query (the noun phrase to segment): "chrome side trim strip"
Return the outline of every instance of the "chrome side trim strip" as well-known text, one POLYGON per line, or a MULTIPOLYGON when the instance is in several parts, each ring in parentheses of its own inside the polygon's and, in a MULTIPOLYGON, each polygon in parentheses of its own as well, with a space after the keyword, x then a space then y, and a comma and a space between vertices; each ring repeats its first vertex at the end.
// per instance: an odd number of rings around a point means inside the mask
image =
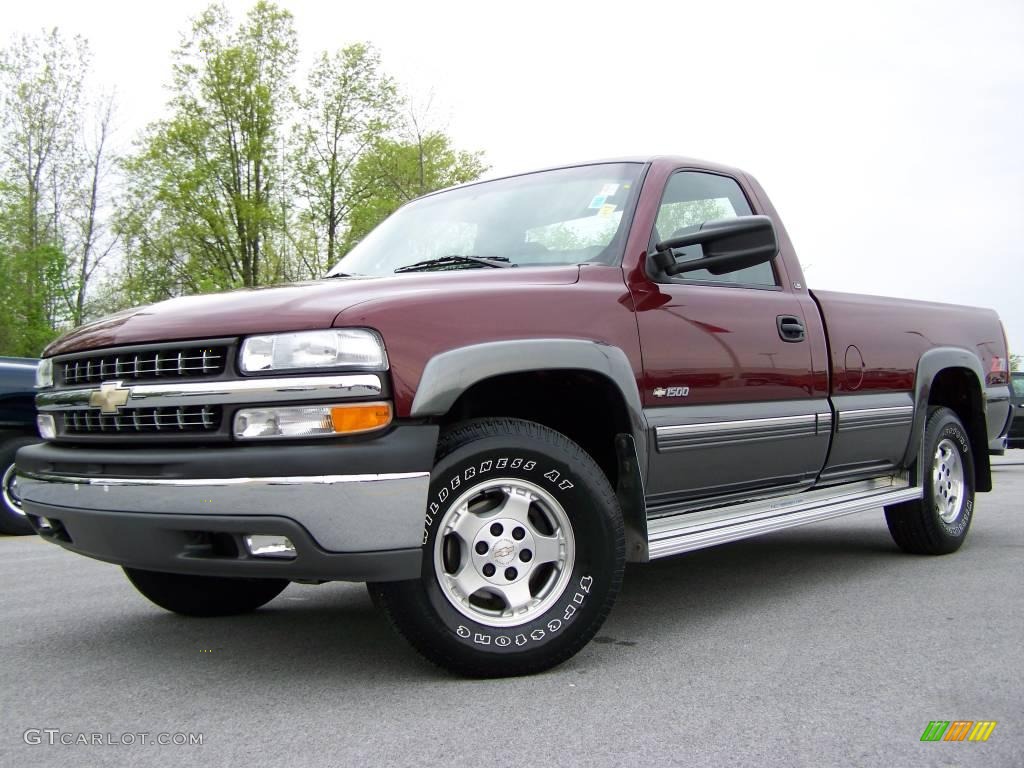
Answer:
POLYGON ((913 412, 913 406, 911 405, 862 409, 853 409, 840 411, 841 415, 849 417, 868 418, 885 415, 905 415, 913 412))
POLYGON ((823 428, 819 421, 819 414, 804 414, 791 416, 666 426, 656 427, 655 431, 658 451, 691 448, 794 437, 802 437, 816 435, 823 428))
MULTIPOLYGON (((313 376, 206 381, 185 383, 149 384, 127 384, 130 394, 124 409, 136 407, 166 407, 196 405, 224 405, 281 401, 293 402, 333 398, 379 397, 382 392, 382 382, 377 374, 354 374, 335 376, 313 376)), ((36 397, 37 409, 41 411, 62 410, 88 410, 90 398, 100 388, 92 387, 39 392, 36 397)))
POLYGON ((830 410, 828 413, 820 413, 816 414, 817 421, 816 425, 818 434, 831 434, 833 424, 835 416, 830 410))
POLYGON ((695 513, 659 518, 649 522, 649 551, 651 560, 800 525, 921 498, 922 488, 908 487, 905 479, 895 476, 858 482, 695 513))
POLYGON ((657 435, 667 437, 686 434, 703 434, 711 432, 719 432, 752 430, 761 427, 767 428, 794 425, 808 425, 816 423, 816 415, 811 413, 803 415, 708 423, 657 427, 657 435))
POLYGON ((885 427, 908 426, 913 419, 914 409, 912 405, 899 406, 839 411, 839 432, 861 429, 871 429, 885 427))

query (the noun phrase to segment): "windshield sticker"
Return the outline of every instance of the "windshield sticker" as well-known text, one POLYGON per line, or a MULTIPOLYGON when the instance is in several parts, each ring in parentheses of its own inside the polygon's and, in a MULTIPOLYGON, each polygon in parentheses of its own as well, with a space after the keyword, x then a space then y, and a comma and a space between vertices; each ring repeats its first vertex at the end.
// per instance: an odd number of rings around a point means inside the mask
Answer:
POLYGON ((608 183, 603 186, 601 190, 600 195, 607 197, 611 197, 615 195, 618 189, 619 184, 612 183, 608 183))
POLYGON ((616 210, 616 204, 604 204, 598 211, 597 215, 602 217, 611 216, 616 210))
POLYGON ((591 201, 588 207, 590 209, 599 209, 606 203, 607 196, 603 195, 596 195, 591 201))

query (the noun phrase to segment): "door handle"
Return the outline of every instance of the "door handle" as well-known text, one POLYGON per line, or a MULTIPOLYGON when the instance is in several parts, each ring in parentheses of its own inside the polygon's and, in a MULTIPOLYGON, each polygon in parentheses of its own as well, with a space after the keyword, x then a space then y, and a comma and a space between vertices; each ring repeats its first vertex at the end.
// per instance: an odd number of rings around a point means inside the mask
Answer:
POLYGON ((806 331, 801 319, 795 316, 787 315, 781 315, 777 317, 777 326, 779 335, 783 341, 793 343, 805 340, 806 336, 806 331))

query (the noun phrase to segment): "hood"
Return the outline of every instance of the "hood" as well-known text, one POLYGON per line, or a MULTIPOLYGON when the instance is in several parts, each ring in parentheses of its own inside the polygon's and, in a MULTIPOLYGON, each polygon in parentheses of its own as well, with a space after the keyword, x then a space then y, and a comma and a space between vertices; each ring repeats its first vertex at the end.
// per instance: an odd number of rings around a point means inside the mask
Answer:
POLYGON ((237 336, 265 333, 329 328, 340 313, 364 302, 416 297, 446 301, 452 293, 480 290, 520 289, 525 286, 571 284, 579 279, 579 266, 573 265, 535 268, 494 269, 470 269, 453 272, 413 273, 383 277, 334 278, 269 288, 239 290, 225 293, 183 297, 120 312, 74 329, 49 345, 42 354, 46 357, 91 349, 157 342, 237 336))

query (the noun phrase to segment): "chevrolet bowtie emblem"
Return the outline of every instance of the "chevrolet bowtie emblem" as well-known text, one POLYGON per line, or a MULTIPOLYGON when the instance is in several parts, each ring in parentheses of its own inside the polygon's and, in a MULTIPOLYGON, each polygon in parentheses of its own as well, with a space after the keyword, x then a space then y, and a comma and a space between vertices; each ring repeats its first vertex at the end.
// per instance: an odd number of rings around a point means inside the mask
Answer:
POLYGON ((117 412, 118 407, 123 406, 129 401, 131 389, 121 387, 122 381, 116 381, 102 383, 99 390, 94 391, 90 394, 89 405, 93 407, 100 407, 101 413, 112 414, 117 412))

